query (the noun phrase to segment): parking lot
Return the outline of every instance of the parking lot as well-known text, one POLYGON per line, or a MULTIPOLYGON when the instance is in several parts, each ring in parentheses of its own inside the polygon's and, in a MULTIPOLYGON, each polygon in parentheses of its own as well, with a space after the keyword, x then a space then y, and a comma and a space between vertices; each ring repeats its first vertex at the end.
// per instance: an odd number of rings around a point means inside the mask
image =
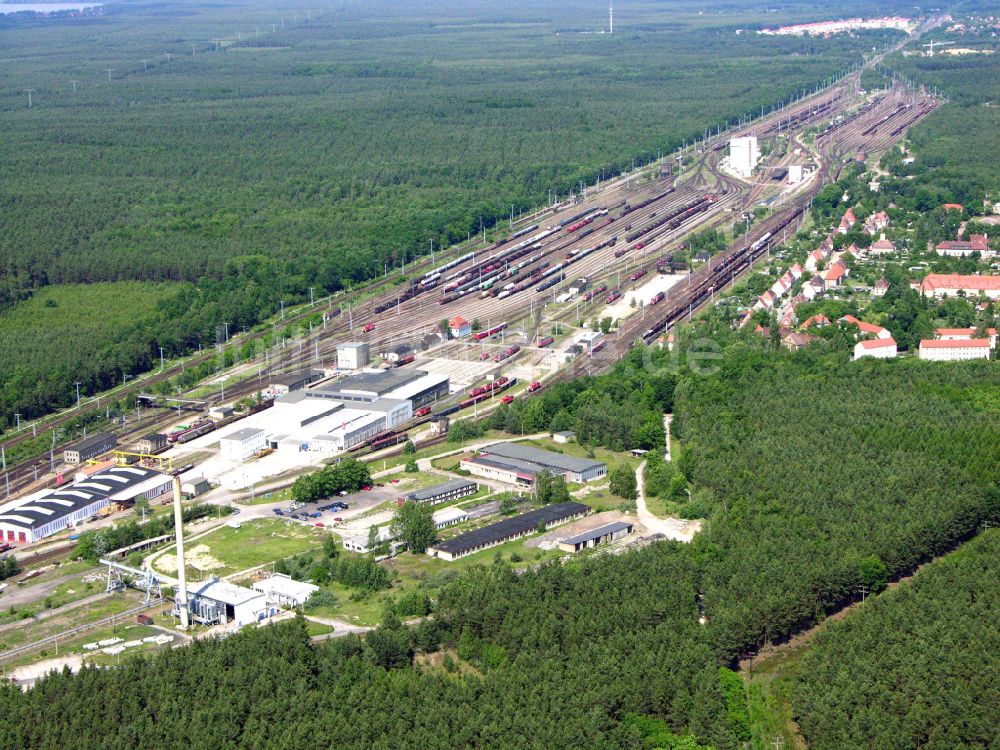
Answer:
POLYGON ((292 510, 292 503, 283 503, 272 510, 275 517, 296 520, 304 523, 337 529, 340 525, 358 517, 387 502, 394 502, 401 492, 389 481, 371 486, 370 490, 365 490, 335 498, 328 498, 318 502, 304 504, 292 510))

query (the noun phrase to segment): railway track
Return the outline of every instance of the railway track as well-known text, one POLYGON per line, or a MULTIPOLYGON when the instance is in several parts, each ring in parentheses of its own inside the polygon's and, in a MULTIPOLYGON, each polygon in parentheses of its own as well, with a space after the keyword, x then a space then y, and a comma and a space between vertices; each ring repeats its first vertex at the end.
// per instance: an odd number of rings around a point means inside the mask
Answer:
MULTIPOLYGON (((274 375, 316 365, 333 358, 338 342, 358 338, 377 350, 416 344, 427 334, 437 330, 439 321, 457 315, 486 322, 533 320, 537 310, 566 283, 580 277, 618 289, 620 278, 639 268, 649 270, 676 243, 694 229, 715 224, 741 205, 751 205, 760 186, 748 186, 718 170, 719 143, 725 144, 733 134, 725 134, 705 142, 693 165, 696 177, 687 185, 677 187, 641 208, 622 216, 621 201, 640 202, 673 184, 661 179, 639 190, 623 177, 583 200, 535 213, 530 220, 549 227, 581 212, 607 210, 608 214, 585 236, 557 232, 544 240, 533 262, 521 270, 520 279, 547 263, 553 265, 565 254, 604 243, 603 247, 568 267, 562 282, 541 293, 533 286, 508 299, 470 294, 448 305, 437 304, 439 290, 427 290, 376 315, 374 308, 396 300, 404 286, 372 297, 363 304, 344 311, 302 341, 269 353, 265 363, 258 363, 256 374, 226 388, 226 401, 248 396, 261 388, 274 375), (708 210, 684 218, 677 226, 651 234, 640 255, 636 250, 616 259, 614 253, 624 240, 625 225, 643 226, 664 213, 674 211, 707 191, 720 197, 708 210), (608 244, 617 235, 617 244, 608 244)), ((908 127, 931 111, 937 103, 925 97, 912 108, 900 107, 901 100, 909 95, 897 86, 887 95, 853 117, 818 136, 817 143, 831 163, 860 148, 881 149, 898 140, 908 127)), ((735 134, 772 133, 789 126, 800 127, 828 118, 852 82, 848 76, 841 84, 771 115, 735 134)), ((7 476, 12 494, 42 483, 51 463, 43 457, 12 468, 7 476)), ((173 422, 173 410, 158 410, 117 430, 122 444, 173 422)), ((475 251, 479 260, 457 264, 452 272, 474 268, 485 256, 508 251, 519 242, 518 237, 475 251)), ((457 248, 439 255, 433 264, 428 256, 410 265, 406 273, 432 269, 465 251, 457 248)), ((142 382, 144 389, 181 371, 180 364, 142 382)), ((323 308, 313 306, 285 319, 289 323, 302 320, 323 308)), ((388 279, 378 278, 353 294, 361 294, 383 286, 388 279)), ((72 411, 45 425, 48 431, 76 415, 72 411)), ((0 443, 11 447, 31 434, 25 431, 0 443)), ((265 331, 233 338, 236 343, 266 335, 265 331)), ((635 321, 623 325, 623 336, 634 336, 635 321)), ((707 265, 690 282, 696 286, 702 272, 713 273, 707 265)), ((217 355, 210 353, 184 366, 194 365, 217 355)), ((670 303, 682 290, 672 291, 665 300, 670 303)), ((211 404, 221 400, 221 394, 204 399, 211 404)), ((397 270, 387 278, 402 278, 397 270)))

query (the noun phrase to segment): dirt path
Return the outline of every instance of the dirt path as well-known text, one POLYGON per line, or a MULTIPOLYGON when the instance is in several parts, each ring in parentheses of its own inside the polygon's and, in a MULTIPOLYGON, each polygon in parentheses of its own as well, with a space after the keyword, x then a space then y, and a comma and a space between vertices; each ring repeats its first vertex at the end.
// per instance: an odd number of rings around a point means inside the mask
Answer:
MULTIPOLYGON (((756 654, 741 660, 739 664, 739 672, 750 675, 770 659, 799 650, 810 642, 820 630, 830 622, 843 619, 852 612, 864 605, 865 601, 855 601, 842 607, 828 615, 811 627, 793 636, 788 640, 776 645, 769 644, 756 654)), ((927 565, 934 563, 961 547, 965 541, 952 549, 920 565, 912 572, 888 583, 885 591, 889 591, 907 583, 927 565)))
POLYGON ((643 473, 647 462, 643 461, 636 469, 637 498, 636 503, 638 520, 652 533, 661 533, 668 538, 679 541, 688 542, 701 530, 701 522, 670 518, 660 518, 649 511, 645 498, 643 473))

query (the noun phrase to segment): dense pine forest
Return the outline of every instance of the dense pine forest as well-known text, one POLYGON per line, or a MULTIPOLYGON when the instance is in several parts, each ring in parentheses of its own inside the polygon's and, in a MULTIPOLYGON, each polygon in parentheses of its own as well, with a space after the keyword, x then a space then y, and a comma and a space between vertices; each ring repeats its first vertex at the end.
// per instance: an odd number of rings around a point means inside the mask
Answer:
MULTIPOLYGON (((897 37, 889 32, 823 40, 763 37, 736 31, 802 14, 800 9, 765 14, 734 4, 718 14, 697 15, 698 8, 645 2, 620 12, 615 35, 597 34, 606 22, 605 8, 588 3, 372 3, 335 5, 321 16, 309 6, 184 2, 172 13, 159 2, 135 1, 112 4, 93 17, 36 19, 0 16, 0 38, 5 74, 0 99, 5 125, 0 147, 0 309, 21 302, 46 285, 124 281, 182 282, 145 325, 122 327, 109 321, 99 340, 117 342, 113 351, 52 341, 28 321, 0 316, 7 335, 37 340, 39 355, 31 360, 0 359, 0 429, 18 411, 24 419, 72 402, 75 379, 87 394, 156 364, 161 345, 169 355, 215 342, 215 326, 227 322, 233 332, 267 317, 285 303, 343 289, 421 253, 458 241, 524 210, 667 151, 730 120, 785 100, 859 61, 861 53, 897 37), (30 110, 24 90, 34 89, 30 110)), ((110 289, 99 303, 78 306, 81 318, 95 321, 122 296, 110 289)))
MULTIPOLYGON (((714 375, 673 367, 669 353, 635 351, 610 374, 565 387, 545 408, 570 420, 594 399, 637 400, 640 419, 671 398, 682 448, 674 466, 695 492, 708 497, 708 527, 689 545, 661 541, 643 550, 515 574, 501 563, 459 574, 437 599, 430 620, 408 629, 390 614, 376 632, 308 647, 302 625, 275 626, 217 643, 204 643, 121 668, 50 677, 26 693, 10 687, 0 693, 0 741, 13 747, 311 747, 320 741, 340 747, 629 748, 707 745, 718 750, 738 749, 751 731, 746 698, 733 668, 737 657, 797 632, 867 589, 877 593, 895 576, 973 536, 985 521, 1000 522, 1000 372, 989 362, 952 365, 900 360, 851 362, 820 347, 796 354, 763 351, 759 338, 731 341, 714 375), (647 730, 660 738, 647 745, 647 730)), ((596 445, 616 440, 614 429, 591 438, 596 445)))
MULTIPOLYGON (((910 165, 900 165, 901 156, 897 150, 886 157, 903 179, 884 183, 881 190, 889 190, 904 207, 928 212, 944 202, 960 203, 974 215, 986 211, 981 201, 984 195, 992 195, 994 201, 1000 199, 1000 144, 994 136, 1000 129, 1000 112, 997 94, 1000 89, 1000 60, 995 53, 982 55, 921 57, 894 55, 885 62, 888 69, 946 95, 950 102, 912 129, 907 136, 917 159, 910 165)), ((960 35, 939 33, 938 38, 974 50, 996 50, 996 41, 987 30, 960 35)))
POLYGON ((876 748, 995 748, 1000 716, 1000 696, 996 679, 1000 666, 1000 631, 995 607, 1000 593, 1000 535, 992 530, 957 552, 919 572, 913 581, 879 598, 841 622, 831 623, 817 638, 802 661, 794 702, 799 724, 812 749, 844 750, 876 748))

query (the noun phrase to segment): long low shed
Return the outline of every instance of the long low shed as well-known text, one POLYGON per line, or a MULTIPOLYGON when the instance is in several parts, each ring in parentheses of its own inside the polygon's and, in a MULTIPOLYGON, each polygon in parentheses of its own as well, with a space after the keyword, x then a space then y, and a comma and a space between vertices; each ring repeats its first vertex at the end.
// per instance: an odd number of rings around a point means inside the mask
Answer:
POLYGON ((602 544, 618 540, 633 533, 634 529, 634 523, 623 521, 619 521, 606 524, 562 540, 558 545, 561 550, 569 552, 576 552, 602 544))
POLYGON ((467 532, 436 544, 427 549, 427 554, 449 561, 510 541, 535 533, 541 522, 548 528, 580 518, 588 514, 592 510, 589 506, 576 502, 564 502, 550 505, 516 516, 505 519, 480 529, 467 532))

